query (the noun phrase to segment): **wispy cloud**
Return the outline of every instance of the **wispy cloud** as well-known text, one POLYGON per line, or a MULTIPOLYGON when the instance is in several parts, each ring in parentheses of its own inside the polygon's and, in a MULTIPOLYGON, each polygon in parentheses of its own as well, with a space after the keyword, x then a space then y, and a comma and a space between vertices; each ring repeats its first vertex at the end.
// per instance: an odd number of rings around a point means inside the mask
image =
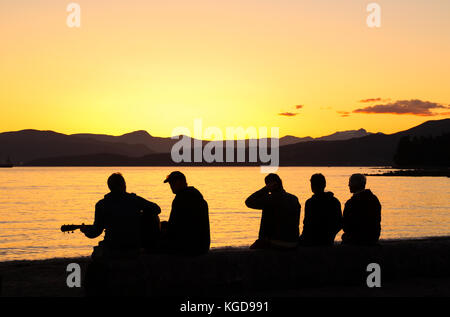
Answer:
POLYGON ((427 116, 431 116, 442 115, 443 113, 436 112, 433 110, 440 109, 450 109, 450 106, 438 103, 420 100, 416 99, 410 100, 400 100, 390 103, 384 104, 380 104, 363 108, 357 109, 353 111, 354 113, 377 114, 387 114, 408 115, 427 116))
POLYGON ((379 97, 377 98, 371 98, 359 100, 360 103, 365 103, 378 102, 382 101, 380 102, 386 102, 390 100, 391 99, 384 99, 379 97))
POLYGON ((350 114, 350 112, 344 111, 337 111, 338 115, 339 113, 341 117, 348 117, 350 114))
MULTIPOLYGON (((278 113, 278 115, 283 116, 292 117, 298 115, 298 113, 296 112, 288 112, 290 111, 286 112, 278 113)), ((297 109, 298 110, 303 108, 305 106, 298 104, 300 105, 295 105, 295 109, 297 109)))
POLYGON ((298 115, 298 113, 288 112, 282 112, 284 113, 280 113, 277 115, 290 117, 298 115))

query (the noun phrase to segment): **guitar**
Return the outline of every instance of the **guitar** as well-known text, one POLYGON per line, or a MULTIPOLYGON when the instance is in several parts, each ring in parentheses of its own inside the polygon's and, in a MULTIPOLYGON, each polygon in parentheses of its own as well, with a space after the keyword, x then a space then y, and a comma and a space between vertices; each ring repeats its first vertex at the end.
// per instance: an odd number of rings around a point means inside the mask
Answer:
POLYGON ((72 233, 76 230, 82 228, 80 227, 86 226, 86 227, 89 225, 75 225, 71 224, 73 225, 62 225, 61 227, 61 231, 64 232, 72 232, 72 233))

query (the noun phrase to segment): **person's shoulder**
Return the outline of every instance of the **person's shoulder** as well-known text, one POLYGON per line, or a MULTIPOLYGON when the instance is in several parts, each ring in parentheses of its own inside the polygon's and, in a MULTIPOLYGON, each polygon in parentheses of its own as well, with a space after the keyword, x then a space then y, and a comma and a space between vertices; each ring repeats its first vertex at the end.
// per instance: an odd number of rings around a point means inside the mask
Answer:
POLYGON ((140 200, 144 199, 144 198, 134 193, 128 193, 126 194, 127 198, 135 200, 140 200))
POLYGON ((287 192, 285 193, 287 198, 293 201, 297 201, 297 202, 299 201, 297 196, 287 192))
POLYGON ((194 192, 200 194, 200 192, 196 187, 192 186, 188 186, 187 189, 192 192, 194 192))
POLYGON ((350 205, 355 201, 355 195, 353 195, 345 202, 345 206, 350 205))
POLYGON ((200 191, 196 188, 192 186, 190 186, 186 188, 186 189, 183 193, 192 197, 192 196, 200 198, 204 199, 203 198, 203 196, 200 191))
POLYGON ((331 193, 332 195, 330 196, 330 200, 335 203, 340 204, 340 200, 336 197, 335 197, 333 193, 331 193))
POLYGON ((142 200, 143 198, 134 193, 127 193, 124 195, 124 199, 128 202, 130 203, 142 200))
POLYGON ((377 196, 369 189, 366 190, 370 193, 371 196, 377 198, 377 196))
POLYGON ((368 191, 370 194, 371 199, 375 202, 379 204, 380 204, 378 197, 370 190, 368 188, 368 191))
POLYGON ((127 196, 130 201, 139 204, 144 204, 149 202, 148 200, 134 193, 127 193, 127 196))
POLYGON ((103 198, 101 199, 96 203, 95 207, 96 209, 100 209, 104 207, 105 203, 105 199, 107 198, 103 198))
POLYGON ((367 199, 367 198, 371 199, 378 200, 377 196, 369 189, 366 189, 364 190, 358 194, 358 198, 359 197, 363 199, 367 199))

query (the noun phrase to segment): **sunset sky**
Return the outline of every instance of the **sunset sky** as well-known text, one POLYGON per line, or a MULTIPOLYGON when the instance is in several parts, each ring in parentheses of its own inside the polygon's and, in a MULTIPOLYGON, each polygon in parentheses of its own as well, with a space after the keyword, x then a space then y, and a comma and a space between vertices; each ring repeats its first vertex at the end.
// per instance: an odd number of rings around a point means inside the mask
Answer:
POLYGON ((50 0, 1 0, 0 5, 0 106, 0 132, 31 128, 66 133, 91 132, 117 135, 143 129, 156 136, 170 136, 174 128, 182 126, 192 129, 195 118, 202 118, 204 126, 229 127, 280 127, 280 135, 311 136, 316 137, 344 130, 364 128, 371 132, 391 133, 409 128, 425 121, 450 117, 450 0, 406 0, 376 1, 382 8, 380 28, 368 28, 366 5, 373 1, 351 0, 226 0, 221 1, 205 0, 114 1, 82 0, 76 1, 81 7, 81 28, 68 28, 66 6, 72 1, 50 0))

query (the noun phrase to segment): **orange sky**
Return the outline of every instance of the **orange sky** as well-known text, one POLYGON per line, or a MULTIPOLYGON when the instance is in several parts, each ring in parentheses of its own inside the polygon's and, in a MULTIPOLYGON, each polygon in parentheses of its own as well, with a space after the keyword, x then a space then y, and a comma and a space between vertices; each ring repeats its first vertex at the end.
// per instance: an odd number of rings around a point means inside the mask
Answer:
POLYGON ((66 133, 84 132, 118 134, 143 129, 157 136, 170 136, 174 128, 182 126, 192 129, 194 118, 201 118, 204 126, 231 127, 280 127, 280 135, 321 136, 340 130, 364 128, 372 132, 396 132, 429 120, 449 117, 450 88, 450 0, 378 1, 382 9, 381 28, 369 29, 366 24, 366 5, 371 1, 351 0, 342 1, 262 0, 233 0, 97 1, 91 0, 75 1, 81 5, 81 28, 68 28, 66 22, 68 1, 54 0, 13 0, 0 2, 0 103, 1 107, 0 132, 30 128, 50 130, 66 133), (351 113, 356 109, 392 103, 397 107, 397 100, 417 100, 438 105, 430 111, 438 115, 351 113), (359 100, 377 98, 383 99, 365 104, 359 100), (283 116, 279 113, 291 113, 296 115, 283 116))

